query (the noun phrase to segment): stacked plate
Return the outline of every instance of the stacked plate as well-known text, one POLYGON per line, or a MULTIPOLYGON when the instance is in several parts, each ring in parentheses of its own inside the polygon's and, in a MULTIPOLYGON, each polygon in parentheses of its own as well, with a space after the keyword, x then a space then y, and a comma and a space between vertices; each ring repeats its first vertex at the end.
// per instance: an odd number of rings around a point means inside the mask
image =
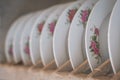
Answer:
POLYGON ((91 70, 93 71, 94 69, 100 65, 106 60, 110 58, 110 59, 114 73, 117 73, 120 69, 120 62, 119 64, 120 58, 120 48, 120 30, 119 32, 120 26, 119 28, 120 24, 119 22, 120 18, 120 0, 77 0, 79 1, 71 2, 69 3, 56 5, 44 10, 36 12, 33 12, 29 14, 23 16, 16 20, 11 26, 9 30, 6 38, 5 49, 5 53, 7 60, 7 62, 12 63, 16 63, 22 62, 26 65, 31 65, 31 64, 35 65, 39 63, 40 62, 42 62, 44 66, 48 65, 50 62, 54 60, 57 66, 58 67, 62 66, 66 61, 70 60, 72 68, 75 69, 87 59, 91 70))

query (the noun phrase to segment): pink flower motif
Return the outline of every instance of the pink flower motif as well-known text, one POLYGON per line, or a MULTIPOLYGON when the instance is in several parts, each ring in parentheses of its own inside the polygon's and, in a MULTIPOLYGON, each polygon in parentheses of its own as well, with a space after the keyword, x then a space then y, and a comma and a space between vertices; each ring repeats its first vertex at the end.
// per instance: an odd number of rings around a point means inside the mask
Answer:
POLYGON ((89 15, 89 11, 87 10, 82 10, 82 15, 86 17, 89 15))
POLYGON ((96 48, 96 42, 95 41, 91 41, 91 46, 93 49, 96 48))
POLYGON ((88 19, 90 12, 90 10, 82 10, 81 15, 81 17, 82 23, 86 23, 88 19))
POLYGON ((82 15, 81 19, 84 24, 87 20, 87 18, 83 16, 82 15))
POLYGON ((99 31, 98 28, 95 28, 95 31, 94 31, 96 35, 99 35, 99 31))
POLYGON ((71 9, 73 10, 69 10, 68 15, 69 20, 71 23, 74 16, 77 11, 77 9, 71 9))
POLYGON ((91 47, 94 51, 95 54, 99 54, 99 48, 98 50, 97 45, 95 41, 91 41, 91 47))
POLYGON ((93 49, 95 54, 99 55, 99 49, 97 48, 95 48, 93 49))
POLYGON ((9 54, 11 54, 12 56, 13 52, 13 46, 11 45, 10 44, 9 51, 8 50, 9 54))
POLYGON ((41 33, 42 30, 44 25, 44 22, 43 22, 39 24, 38 27, 38 31, 41 33))
POLYGON ((52 34, 54 33, 54 29, 56 24, 56 21, 52 22, 49 24, 49 29, 52 34))
POLYGON ((25 53, 29 55, 30 54, 29 43, 29 36, 28 39, 24 49, 25 53))
POLYGON ((30 54, 29 46, 26 46, 24 50, 26 52, 24 53, 30 54))

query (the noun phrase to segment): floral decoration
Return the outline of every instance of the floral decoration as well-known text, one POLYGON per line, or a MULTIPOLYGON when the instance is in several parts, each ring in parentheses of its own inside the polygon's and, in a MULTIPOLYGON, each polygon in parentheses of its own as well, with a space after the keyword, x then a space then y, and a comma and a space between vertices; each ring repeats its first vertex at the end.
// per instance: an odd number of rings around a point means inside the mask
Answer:
POLYGON ((45 22, 44 21, 39 24, 38 25, 38 30, 40 34, 42 30, 45 22))
POLYGON ((98 64, 101 60, 101 55, 99 49, 100 49, 99 45, 100 46, 98 41, 99 33, 99 29, 95 27, 94 26, 93 32, 94 30, 94 33, 91 37, 90 45, 89 50, 90 48, 90 52, 92 52, 95 58, 96 60, 97 58, 97 62, 98 64))
POLYGON ((25 53, 29 55, 30 55, 29 43, 29 37, 24 48, 25 53))
POLYGON ((72 9, 71 8, 68 12, 68 21, 71 23, 74 16, 78 9, 76 8, 72 9))
POLYGON ((9 50, 8 51, 10 55, 13 55, 13 46, 12 43, 9 47, 9 50))
POLYGON ((49 24, 49 30, 52 35, 53 35, 55 26, 57 21, 56 20, 52 22, 49 24))
POLYGON ((85 28, 86 24, 86 23, 88 20, 89 15, 91 11, 91 9, 86 9, 88 10, 81 10, 80 16, 82 16, 80 18, 82 23, 84 26, 85 28))

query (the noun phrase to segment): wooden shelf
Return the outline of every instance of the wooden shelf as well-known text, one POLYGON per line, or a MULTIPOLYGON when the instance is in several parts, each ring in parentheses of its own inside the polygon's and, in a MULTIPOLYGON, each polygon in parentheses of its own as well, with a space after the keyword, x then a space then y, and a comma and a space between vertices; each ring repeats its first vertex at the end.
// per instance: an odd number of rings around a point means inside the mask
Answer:
MULTIPOLYGON (((78 72, 77 74, 77 70, 81 70, 83 67, 84 66, 88 63, 86 59, 83 63, 84 64, 82 64, 79 66, 78 67, 76 70, 70 71, 66 71, 62 70, 62 67, 57 69, 56 68, 52 69, 47 69, 47 66, 46 69, 44 67, 38 66, 25 66, 22 64, 14 65, 16 64, 0 64, 0 80, 81 80, 79 79, 88 80, 120 80, 120 71, 118 74, 114 75, 113 72, 111 74, 109 70, 111 70, 111 69, 107 67, 110 67, 110 63, 109 59, 107 60, 102 64, 98 67, 92 72, 86 74, 78 71, 78 72), (63 71, 58 71, 61 70, 63 71)), ((66 62, 63 66, 66 64, 69 64, 69 60, 68 62, 66 62)), ((53 62, 55 61, 51 62, 51 65, 53 62)), ((63 68, 64 70, 64 67, 63 68)))

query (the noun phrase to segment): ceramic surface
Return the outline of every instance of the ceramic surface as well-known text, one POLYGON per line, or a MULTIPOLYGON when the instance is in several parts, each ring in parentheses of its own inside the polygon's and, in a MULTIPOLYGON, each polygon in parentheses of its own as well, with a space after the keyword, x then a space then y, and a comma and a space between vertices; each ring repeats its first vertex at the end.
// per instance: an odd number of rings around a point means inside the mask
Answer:
POLYGON ((68 38, 68 33, 70 26, 71 23, 74 16, 78 9, 85 0, 81 0, 79 1, 73 2, 70 6, 65 9, 58 20, 58 22, 56 24, 55 31, 54 29, 53 42, 53 49, 56 65, 57 63, 57 67, 59 67, 64 64, 68 59, 69 61, 68 46, 68 40, 67 42, 68 38))
POLYGON ((89 64, 92 71, 98 66, 104 62, 105 60, 109 58, 107 41, 107 34, 109 19, 110 18, 106 16, 109 16, 111 12, 116 1, 117 0, 99 0, 92 10, 90 15, 88 19, 88 22, 86 28, 85 38, 85 42, 86 52, 89 64), (103 27, 104 26, 106 27, 103 27))
POLYGON ((15 63, 18 63, 23 60, 21 58, 20 47, 20 40, 22 35, 21 35, 24 28, 24 26, 26 22, 27 21, 31 18, 32 14, 27 14, 29 15, 25 15, 24 18, 23 18, 15 31, 14 35, 15 33, 13 40, 13 54, 15 63))
POLYGON ((120 46, 120 30, 119 32, 120 28, 120 21, 119 23, 120 19, 120 0, 117 0, 117 1, 114 7, 111 15, 109 27, 108 32, 108 44, 109 48, 110 60, 112 65, 113 71, 115 74, 120 70, 120 53, 119 55, 120 51, 120 48, 119 50, 120 46))
POLYGON ((78 10, 75 15, 75 17, 74 17, 70 27, 68 38, 68 48, 70 59, 73 69, 74 69, 80 65, 86 58, 85 48, 84 39, 84 35, 87 22, 89 16, 91 11, 95 4, 98 0, 88 0, 84 2, 78 10))
POLYGON ((29 40, 30 44, 30 50, 31 54, 29 55, 31 55, 31 59, 33 64, 36 65, 36 64, 41 62, 41 58, 40 43, 41 33, 45 23, 47 19, 50 14, 51 13, 58 7, 56 6, 57 7, 54 6, 52 7, 47 9, 42 12, 38 17, 33 25, 32 30, 30 34, 30 42, 29 40))

